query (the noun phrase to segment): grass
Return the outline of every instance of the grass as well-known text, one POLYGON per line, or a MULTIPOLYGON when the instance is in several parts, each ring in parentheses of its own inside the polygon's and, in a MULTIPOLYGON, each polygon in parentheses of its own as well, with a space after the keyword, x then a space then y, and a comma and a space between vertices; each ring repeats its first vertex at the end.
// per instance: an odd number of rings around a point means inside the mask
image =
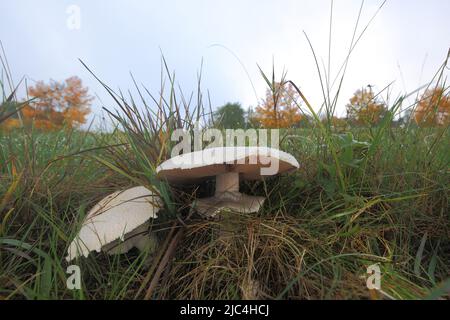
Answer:
MULTIPOLYGON (((137 123, 125 131, 108 134, 69 132, 40 133, 23 129, 1 134, 0 140, 1 180, 0 188, 1 210, 0 249, 0 296, 5 299, 132 299, 136 298, 193 299, 277 298, 302 299, 364 299, 373 297, 365 285, 366 267, 378 262, 382 270, 382 288, 386 295, 378 294, 378 298, 413 299, 425 298, 448 278, 450 262, 449 183, 450 138, 448 128, 422 128, 412 127, 356 128, 344 134, 332 132, 325 141, 320 128, 290 130, 281 147, 295 156, 303 166, 294 174, 243 185, 247 193, 266 195, 268 199, 262 211, 256 215, 241 215, 230 212, 218 221, 206 221, 194 216, 188 221, 182 238, 175 251, 175 260, 165 268, 158 284, 148 297, 147 290, 157 265, 145 269, 136 251, 120 256, 93 255, 77 261, 82 271, 82 289, 73 291, 66 288, 65 251, 86 212, 95 202, 112 191, 139 183, 148 185, 154 181, 155 163, 147 160, 143 147, 155 137, 153 133, 136 133, 137 123), (324 141, 333 143, 342 176, 342 183, 336 174, 334 157, 324 141), (232 233, 223 233, 231 224, 232 233)), ((167 192, 164 218, 155 222, 154 228, 163 243, 177 216, 186 218, 186 206, 195 194, 208 194, 208 185, 200 189, 173 190, 168 186, 157 186, 161 192, 167 192)))
MULTIPOLYGON (((217 220, 205 220, 190 211, 189 205, 195 198, 211 195, 211 182, 177 188, 155 178, 155 167, 170 156, 172 131, 178 128, 193 130, 197 122, 212 123, 210 100, 202 95, 200 75, 197 92, 188 96, 176 87, 175 74, 169 72, 165 59, 162 64, 162 88, 157 96, 136 84, 137 98, 114 92, 104 84, 116 106, 106 109, 118 128, 109 133, 66 130, 45 133, 29 128, 0 132, 0 299, 378 299, 448 299, 450 287, 450 170, 450 133, 448 127, 421 128, 411 124, 401 127, 393 120, 405 103, 405 97, 400 97, 390 105, 388 113, 380 124, 370 127, 334 128, 331 123, 350 54, 366 29, 357 35, 358 18, 348 55, 334 81, 318 67, 325 101, 319 111, 311 106, 301 91, 303 103, 300 107, 314 119, 310 129, 284 129, 280 148, 294 155, 302 166, 297 172, 259 182, 246 182, 240 187, 248 194, 263 195, 268 198, 259 214, 247 215, 224 211, 217 220), (145 268, 143 255, 133 250, 126 255, 112 256, 96 253, 76 261, 82 271, 81 290, 67 290, 65 252, 89 209, 99 200, 111 192, 135 185, 144 185, 158 192, 164 200, 164 208, 152 227, 161 241, 152 266, 145 268), (366 286, 367 267, 377 263, 381 271, 381 291, 368 290, 366 286)), ((276 99, 275 72, 271 77, 260 71, 276 99)), ((447 60, 432 81, 442 84, 447 60)), ((13 94, 3 99, 10 103, 13 94)), ((0 121, 6 118, 0 109, 0 121)))

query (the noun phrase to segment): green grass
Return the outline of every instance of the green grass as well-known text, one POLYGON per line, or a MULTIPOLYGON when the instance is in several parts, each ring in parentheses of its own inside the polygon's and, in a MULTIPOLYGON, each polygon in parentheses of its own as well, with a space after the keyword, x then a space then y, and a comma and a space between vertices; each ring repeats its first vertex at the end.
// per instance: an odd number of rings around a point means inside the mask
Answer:
MULTIPOLYGON (((280 148, 294 155, 302 166, 294 173, 257 182, 246 182, 241 187, 246 193, 266 196, 267 200, 259 213, 251 215, 223 212, 220 220, 205 220, 190 214, 189 206, 195 198, 211 195, 211 182, 178 188, 156 179, 155 167, 170 156, 170 136, 175 128, 194 129, 196 120, 211 123, 211 109, 207 98, 202 96, 200 76, 197 91, 191 97, 178 90, 174 74, 170 72, 164 59, 162 72, 168 85, 157 97, 136 85, 137 97, 125 98, 104 85, 116 104, 107 110, 118 126, 113 132, 106 133, 71 130, 44 133, 28 128, 0 132, 0 299, 233 299, 242 298, 289 299, 448 299, 450 287, 450 132, 448 127, 422 128, 409 124, 401 128, 393 121, 401 108, 414 109, 415 105, 406 106, 402 96, 389 106, 389 111, 378 126, 334 128, 330 121, 335 111, 349 56, 368 26, 358 35, 358 17, 348 55, 334 80, 318 67, 325 103, 321 106, 311 106, 301 91, 303 103, 300 107, 314 119, 310 129, 283 129, 280 148), (152 227, 161 241, 151 266, 145 269, 142 255, 134 250, 125 255, 111 256, 96 252, 75 261, 82 271, 81 290, 67 290, 65 252, 89 209, 99 200, 111 192, 135 185, 144 185, 158 192, 164 200, 164 208, 152 227), (382 272, 381 292, 370 292, 366 286, 366 268, 377 262, 382 272)), ((270 77, 260 71, 269 88, 275 89, 275 71, 270 77)), ((432 82, 443 83, 446 61, 432 82)), ((12 113, 3 113, 0 106, 0 122, 12 113)), ((13 95, 4 95, 4 101, 11 102, 13 95)))
MULTIPOLYGON (((319 129, 291 129, 281 148, 293 154, 303 166, 295 174, 244 185, 246 192, 268 196, 268 200, 260 214, 248 216, 235 214, 232 218, 216 221, 205 221, 195 216, 188 221, 184 236, 176 249, 174 262, 167 267, 151 298, 165 298, 230 299, 243 297, 251 281, 258 281, 257 296, 264 298, 322 299, 370 298, 365 285, 365 272, 368 265, 379 262, 382 270, 382 290, 396 299, 425 298, 449 276, 450 256, 449 182, 450 136, 448 129, 394 128, 387 126, 380 137, 375 130, 360 128, 352 130, 352 137, 331 133, 329 139, 334 145, 340 166, 344 187, 337 176, 334 159, 328 145, 316 143, 324 140, 319 129), (220 231, 230 220, 236 223, 232 237, 224 237, 220 231)), ((109 146, 128 141, 128 136, 118 133, 106 134, 71 132, 40 133, 18 130, 0 135, 0 197, 1 201, 0 258, 0 297, 8 299, 103 299, 144 298, 151 276, 152 268, 146 270, 135 252, 120 256, 93 255, 77 261, 82 271, 82 291, 66 289, 66 280, 64 254, 84 215, 94 202, 114 190, 137 183, 148 184, 152 177, 143 178, 152 170, 134 153, 128 153, 127 167, 121 164, 109 146)), ((174 209, 183 217, 192 190, 168 190, 174 209)), ((153 226, 162 240, 166 237, 169 224, 175 221, 167 207, 165 218, 153 226)))

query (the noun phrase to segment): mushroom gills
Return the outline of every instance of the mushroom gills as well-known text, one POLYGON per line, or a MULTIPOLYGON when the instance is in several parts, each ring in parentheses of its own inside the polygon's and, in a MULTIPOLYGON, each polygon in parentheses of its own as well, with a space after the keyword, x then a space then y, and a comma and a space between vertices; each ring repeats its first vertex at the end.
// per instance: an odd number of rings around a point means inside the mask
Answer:
POLYGON ((118 239, 110 243, 103 246, 102 250, 110 255, 123 254, 135 247, 141 252, 146 252, 150 253, 154 252, 157 246, 158 242, 156 235, 152 232, 148 231, 149 226, 149 221, 131 231, 122 238, 125 240, 118 239))
POLYGON ((84 219, 82 226, 75 237, 71 242, 67 250, 66 262, 69 262, 78 257, 82 256, 87 257, 91 251, 102 251, 112 254, 121 254, 126 252, 135 246, 141 251, 150 250, 155 244, 155 237, 148 232, 152 220, 158 217, 156 213, 160 210, 162 200, 150 190, 143 186, 139 186, 116 192, 105 197, 92 208, 84 219))
POLYGON ((265 197, 250 196, 239 192, 239 174, 241 173, 244 180, 256 180, 294 170, 299 168, 299 163, 292 155, 277 149, 265 147, 241 147, 218 147, 181 154, 167 160, 158 166, 156 170, 158 179, 164 179, 172 183, 185 183, 194 182, 207 177, 216 176, 216 191, 213 197, 195 200, 191 207, 204 216, 214 216, 224 208, 243 213, 253 213, 258 211, 264 203, 265 197))
POLYGON ((265 198, 258 196, 250 196, 239 192, 239 172, 230 172, 222 174, 216 176, 216 186, 215 195, 212 197, 197 199, 196 206, 197 211, 202 215, 208 217, 213 217, 223 209, 230 209, 239 213, 253 213, 258 212, 264 202, 265 198))

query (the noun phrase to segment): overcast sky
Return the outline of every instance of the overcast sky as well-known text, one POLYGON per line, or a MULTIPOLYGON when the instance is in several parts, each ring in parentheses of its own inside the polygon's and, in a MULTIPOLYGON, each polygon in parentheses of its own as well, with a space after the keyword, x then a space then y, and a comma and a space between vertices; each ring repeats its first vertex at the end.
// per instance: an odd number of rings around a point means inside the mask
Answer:
MULTIPOLYGON (((313 57, 303 31, 309 36, 321 64, 328 65, 328 40, 331 0, 188 1, 117 1, 0 0, 0 35, 15 81, 26 75, 29 85, 38 80, 62 80, 74 75, 78 75, 94 94, 98 95, 106 106, 115 107, 111 100, 78 60, 82 59, 98 76, 113 88, 129 89, 133 87, 129 72, 154 93, 158 93, 160 82, 160 49, 164 53, 170 69, 175 71, 177 81, 186 94, 195 89, 198 71, 203 57, 203 91, 209 90, 214 108, 230 101, 240 101, 244 107, 255 106, 264 95, 266 85, 259 73, 257 64, 270 73, 273 59, 279 75, 284 67, 289 78, 297 83, 316 108, 322 103, 321 88, 313 57), (81 11, 79 28, 70 28, 73 16, 72 4, 81 11)), ((450 0, 389 0, 370 25, 352 55, 338 106, 338 113, 343 116, 346 103, 355 90, 369 84, 380 90, 394 80, 393 94, 411 91, 430 80, 443 61, 450 45, 450 0)), ((346 55, 361 4, 360 0, 335 0, 332 27, 331 60, 331 80, 335 76, 346 55)), ((363 29, 383 2, 378 0, 365 0, 359 30, 363 29)), ((93 103, 93 113, 99 115, 101 108, 98 100, 93 103)))

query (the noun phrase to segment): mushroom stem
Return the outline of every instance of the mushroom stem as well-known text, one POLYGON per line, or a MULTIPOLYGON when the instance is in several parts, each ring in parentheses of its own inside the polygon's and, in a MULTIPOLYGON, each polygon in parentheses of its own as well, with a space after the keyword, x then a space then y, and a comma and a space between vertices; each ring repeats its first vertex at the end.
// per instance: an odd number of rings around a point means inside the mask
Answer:
POLYGON ((227 208, 242 213, 248 213, 257 212, 262 205, 265 199, 264 197, 250 196, 239 192, 239 173, 235 172, 227 172, 227 173, 216 175, 216 187, 215 194, 213 197, 198 199, 197 202, 197 209, 200 214, 207 216, 215 216, 217 212, 224 208, 227 208))
POLYGON ((220 174, 216 176, 216 187, 215 194, 216 196, 220 196, 222 194, 227 192, 232 193, 236 192, 239 193, 239 173, 235 172, 227 172, 229 173, 220 174))

